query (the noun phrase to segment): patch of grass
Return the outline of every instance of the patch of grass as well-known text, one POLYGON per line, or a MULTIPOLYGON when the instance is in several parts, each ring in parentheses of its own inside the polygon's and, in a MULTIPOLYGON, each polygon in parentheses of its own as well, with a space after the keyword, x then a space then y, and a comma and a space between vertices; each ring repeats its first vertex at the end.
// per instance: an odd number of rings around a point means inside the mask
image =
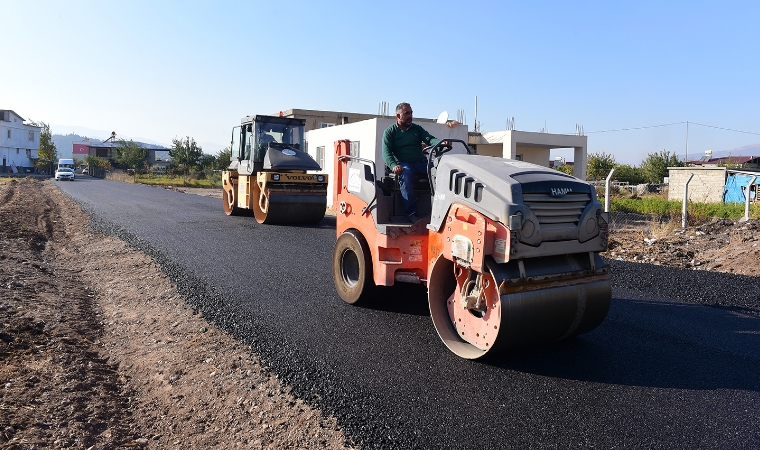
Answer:
POLYGON ((131 175, 125 172, 119 171, 109 172, 106 178, 112 180, 130 183, 135 183, 156 186, 191 187, 196 188, 214 188, 221 187, 221 175, 215 174, 208 178, 199 179, 196 174, 190 174, 186 176, 165 174, 141 174, 131 175))
POLYGON ((172 186, 183 187, 206 188, 213 188, 221 186, 221 178, 216 179, 215 177, 209 178, 199 179, 193 176, 192 174, 187 176, 181 176, 146 174, 142 174, 136 176, 136 182, 142 184, 157 186, 172 186))
MULTIPOLYGON (((644 196, 646 197, 615 198, 611 199, 610 211, 645 214, 661 217, 670 217, 672 221, 681 221, 682 203, 665 199, 660 196, 644 196)), ((689 202, 687 206, 688 219, 689 225, 701 224, 716 218, 737 219, 743 217, 745 212, 745 205, 741 203, 707 203, 689 202)), ((750 218, 760 218, 760 204, 755 203, 750 205, 750 218)))
POLYGON ((681 203, 677 201, 670 201, 658 196, 649 196, 641 198, 630 197, 628 198, 615 198, 611 199, 610 209, 615 211, 655 215, 666 217, 670 215, 671 211, 680 211, 681 203))

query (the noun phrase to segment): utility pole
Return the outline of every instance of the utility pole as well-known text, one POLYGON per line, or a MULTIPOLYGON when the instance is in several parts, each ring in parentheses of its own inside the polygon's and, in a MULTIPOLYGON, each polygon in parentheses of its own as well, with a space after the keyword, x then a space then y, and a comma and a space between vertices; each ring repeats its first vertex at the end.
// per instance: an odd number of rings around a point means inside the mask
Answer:
POLYGON ((686 153, 684 163, 686 164, 688 161, 688 141, 689 127, 689 123, 690 122, 686 121, 686 147, 685 149, 686 153))

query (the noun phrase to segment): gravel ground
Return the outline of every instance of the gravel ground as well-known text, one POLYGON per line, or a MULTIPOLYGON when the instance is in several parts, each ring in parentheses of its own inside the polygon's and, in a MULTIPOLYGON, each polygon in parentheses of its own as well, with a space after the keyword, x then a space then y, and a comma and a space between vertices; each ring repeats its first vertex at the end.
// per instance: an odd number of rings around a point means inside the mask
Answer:
POLYGON ((209 324, 177 291, 181 290, 152 259, 123 241, 92 230, 89 219, 49 181, 22 180, 0 185, 0 384, 0 448, 86 448, 91 449, 125 447, 170 448, 352 448, 334 418, 326 416, 293 396, 288 387, 269 372, 249 348, 209 324))

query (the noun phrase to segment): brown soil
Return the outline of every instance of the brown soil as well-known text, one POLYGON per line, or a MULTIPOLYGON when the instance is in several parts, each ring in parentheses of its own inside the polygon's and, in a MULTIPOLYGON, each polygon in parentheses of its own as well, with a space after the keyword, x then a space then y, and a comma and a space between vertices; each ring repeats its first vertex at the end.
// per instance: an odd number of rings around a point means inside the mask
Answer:
POLYGON ((744 222, 738 220, 716 219, 708 223, 683 230, 680 225, 672 223, 663 225, 655 223, 649 225, 619 230, 612 233, 609 247, 606 257, 616 259, 699 270, 723 272, 755 276, 760 275, 760 221, 755 219, 744 222))
POLYGON ((50 182, 27 179, 0 184, 0 449, 71 448, 101 449, 123 447, 158 448, 352 448, 335 421, 290 395, 289 389, 261 367, 261 361, 247 348, 195 315, 152 259, 117 240, 91 231, 87 217, 50 182))
MULTIPOLYGON (((352 448, 335 421, 290 395, 289 389, 262 368, 261 361, 247 348, 195 315, 157 265, 148 257, 119 240, 91 231, 88 218, 51 183, 25 179, 0 185, 0 439, 0 448, 194 448, 352 448)), ((758 221, 745 222, 720 220, 684 231, 658 224, 613 232, 607 257, 681 267, 759 275, 758 221)), ((215 196, 218 190, 184 191, 215 196)))

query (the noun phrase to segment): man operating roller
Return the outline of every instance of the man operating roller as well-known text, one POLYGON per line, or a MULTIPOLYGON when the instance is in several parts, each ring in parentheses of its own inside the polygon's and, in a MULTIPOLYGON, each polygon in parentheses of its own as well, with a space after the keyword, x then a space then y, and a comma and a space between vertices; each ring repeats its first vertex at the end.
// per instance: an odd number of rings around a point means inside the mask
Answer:
MULTIPOLYGON (((406 214, 411 222, 416 223, 419 219, 416 201, 413 190, 413 180, 421 175, 427 175, 427 160, 422 151, 423 143, 427 146, 435 145, 443 141, 433 136, 420 126, 413 123, 413 112, 409 103, 400 103, 396 108, 396 114, 397 122, 385 130, 383 135, 382 152, 384 161, 388 167, 398 178, 406 214)), ((448 144, 447 140, 442 143, 448 144)))

